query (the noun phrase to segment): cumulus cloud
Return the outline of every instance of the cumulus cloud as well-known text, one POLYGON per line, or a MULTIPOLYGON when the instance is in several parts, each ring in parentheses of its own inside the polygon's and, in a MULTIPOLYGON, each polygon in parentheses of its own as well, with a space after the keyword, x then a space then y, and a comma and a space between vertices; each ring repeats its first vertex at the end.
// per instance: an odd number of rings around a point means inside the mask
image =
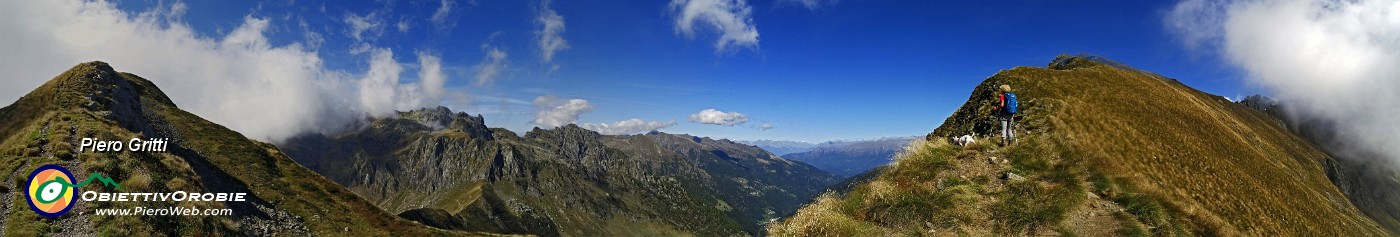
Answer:
POLYGON ((580 125, 584 128, 595 131, 601 134, 608 135, 623 135, 634 134, 657 130, 663 128, 673 126, 677 123, 674 120, 666 122, 656 121, 644 121, 640 119, 628 119, 630 120, 619 121, 611 124, 607 123, 594 124, 590 123, 580 125))
POLYGON ((506 51, 488 43, 480 45, 484 55, 482 61, 473 67, 476 73, 474 78, 477 86, 482 86, 493 82, 500 77, 509 66, 507 59, 508 55, 506 51))
POLYGON ((1222 1, 1187 0, 1179 3, 1164 19, 1168 29, 1181 38, 1188 48, 1212 50, 1233 65, 1244 70, 1251 81, 1271 89, 1277 98, 1289 104, 1294 115, 1337 121, 1338 133, 1351 140, 1347 144, 1373 153, 1386 154, 1393 165, 1400 162, 1400 129, 1400 66, 1400 4, 1398 0, 1378 0, 1337 1, 1329 0, 1222 1))
POLYGON ((725 112, 714 109, 706 109, 689 116, 689 121, 697 123, 727 126, 733 126, 746 123, 749 119, 746 115, 736 112, 725 112))
POLYGON ((773 128, 774 127, 771 123, 767 122, 764 122, 763 124, 759 126, 759 129, 765 131, 773 128))
POLYGON ((547 128, 553 128, 577 122, 578 118, 581 114, 592 110, 593 106, 588 101, 581 99, 572 99, 565 101, 560 101, 556 98, 552 96, 540 96, 535 99, 533 103, 537 109, 536 118, 532 123, 547 128))
POLYGON ((759 35, 752 18, 752 9, 745 0, 672 0, 669 6, 675 17, 674 27, 677 33, 690 37, 694 37, 698 28, 706 28, 700 30, 712 30, 719 35, 714 44, 716 52, 729 52, 740 47, 757 48, 759 41, 759 35))
POLYGON ((435 103, 419 96, 422 85, 400 82, 399 78, 404 69, 397 63, 390 49, 367 48, 369 69, 363 73, 327 69, 317 52, 300 43, 273 45, 266 36, 270 19, 245 17, 243 22, 223 36, 206 36, 171 17, 179 8, 164 8, 166 12, 128 13, 107 2, 91 2, 71 0, 48 1, 0 1, 0 8, 6 12, 0 16, 0 39, 0 85, 0 100, 13 101, 59 73, 78 63, 96 60, 108 62, 116 69, 141 75, 162 88, 181 108, 254 138, 274 142, 304 132, 336 132, 368 114, 383 114, 395 109, 406 109, 435 103))
POLYGON ((434 13, 431 17, 430 20, 436 27, 441 28, 448 28, 452 26, 453 22, 450 17, 451 17, 452 9, 455 5, 452 0, 441 0, 440 6, 434 13))
POLYGON ((360 106, 371 112, 370 115, 377 116, 384 115, 392 111, 403 101, 396 99, 401 95, 405 95, 410 93, 401 93, 400 89, 409 89, 407 88, 399 88, 399 79, 403 69, 394 59, 392 51, 387 49, 373 49, 368 71, 364 77, 359 81, 360 106))
POLYGON ((546 0, 541 3, 541 7, 535 19, 535 23, 540 26, 535 32, 537 39, 537 45, 539 48, 543 62, 547 64, 552 63, 552 59, 555 53, 570 48, 567 42, 561 35, 565 29, 565 25, 564 18, 555 11, 549 8, 551 1, 546 0))
POLYGON ((419 72, 419 79, 425 96, 429 103, 423 104, 433 104, 441 100, 446 92, 445 84, 448 79, 442 70, 441 59, 436 55, 424 52, 417 52, 420 67, 419 72))

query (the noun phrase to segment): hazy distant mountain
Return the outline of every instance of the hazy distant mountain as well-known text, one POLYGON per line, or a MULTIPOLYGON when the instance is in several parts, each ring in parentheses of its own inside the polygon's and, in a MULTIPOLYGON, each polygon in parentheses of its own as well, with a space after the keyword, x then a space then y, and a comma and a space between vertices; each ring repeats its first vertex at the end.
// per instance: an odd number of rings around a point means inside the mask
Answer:
POLYGON ((736 141, 739 143, 756 146, 776 155, 782 156, 788 154, 808 151, 817 146, 818 144, 798 141, 786 141, 764 140, 757 140, 755 141, 736 141))
POLYGON ((373 119, 367 127, 335 136, 309 135, 294 138, 281 146, 290 156, 387 210, 439 228, 557 236, 661 236, 684 235, 715 236, 759 234, 767 221, 789 214, 837 180, 837 176, 802 163, 783 159, 755 147, 723 140, 654 132, 646 135, 606 136, 571 124, 553 129, 535 129, 521 136, 504 129, 484 127, 484 118, 440 108, 398 113, 395 117, 373 119))
POLYGON ((826 142, 819 144, 808 151, 783 155, 784 158, 800 161, 814 166, 825 171, 830 172, 846 177, 854 176, 890 162, 892 157, 910 142, 919 137, 896 137, 857 141, 838 141, 826 142))

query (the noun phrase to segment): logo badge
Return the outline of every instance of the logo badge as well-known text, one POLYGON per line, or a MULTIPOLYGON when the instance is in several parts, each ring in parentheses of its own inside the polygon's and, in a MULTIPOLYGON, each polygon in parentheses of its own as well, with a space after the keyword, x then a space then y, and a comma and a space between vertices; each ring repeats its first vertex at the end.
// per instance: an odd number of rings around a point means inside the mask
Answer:
POLYGON ((28 203, 32 210, 42 216, 55 219, 71 210, 76 199, 77 187, 73 185, 74 177, 72 173, 64 167, 53 164, 46 164, 33 171, 28 178, 28 187, 26 193, 28 203))

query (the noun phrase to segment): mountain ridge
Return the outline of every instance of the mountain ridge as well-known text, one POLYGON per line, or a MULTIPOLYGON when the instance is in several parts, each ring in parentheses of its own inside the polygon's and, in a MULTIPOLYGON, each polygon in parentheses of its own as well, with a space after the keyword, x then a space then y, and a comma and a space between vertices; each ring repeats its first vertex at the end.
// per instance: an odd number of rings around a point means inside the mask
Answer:
POLYGON ((1339 131, 1337 122, 1333 120, 1292 113, 1289 104, 1273 100, 1263 95, 1252 95, 1235 102, 1242 105, 1269 115, 1335 159, 1325 160, 1324 167, 1329 178, 1359 208, 1374 220, 1394 233, 1400 233, 1400 177, 1400 172, 1392 164, 1375 164, 1386 159, 1384 155, 1362 148, 1354 147, 1354 142, 1348 142, 1339 131))
POLYGON ((836 182, 835 177, 810 166, 781 159, 758 148, 729 141, 656 132, 642 135, 615 136, 603 135, 572 124, 550 129, 535 128, 521 136, 502 128, 485 128, 482 116, 473 116, 440 107, 398 113, 394 117, 373 118, 365 128, 337 135, 308 134, 279 145, 296 160, 361 194, 390 212, 445 228, 546 235, 645 235, 689 233, 707 235, 756 234, 766 220, 787 214, 825 187, 821 184, 836 182), (756 175, 769 172, 790 172, 792 177, 817 177, 800 183, 783 177, 771 178, 756 175), (452 126, 433 127, 443 122, 442 114, 451 115, 452 126))
POLYGON ((1267 115, 1158 75, 1106 64, 1090 58, 1060 55, 1045 68, 1017 67, 996 73, 975 87, 967 102, 934 131, 890 165, 878 170, 869 181, 858 183, 848 193, 826 193, 794 216, 768 228, 771 235, 849 235, 929 232, 980 235, 1311 235, 1374 236, 1390 234, 1356 208, 1329 180, 1322 167, 1332 159, 1267 115), (1024 119, 1018 122, 1018 142, 1002 147, 985 138, 967 148, 950 144, 949 137, 968 133, 988 134, 995 129, 992 106, 999 84, 1009 84, 1020 96, 1024 119))
MULTIPOLYGON (((0 164, 14 183, 0 201, 7 207, 0 217, 5 235, 59 234, 64 235, 132 235, 151 234, 178 235, 201 234, 254 235, 323 235, 353 233, 371 235, 402 233, 421 235, 461 235, 474 233, 441 231, 389 215, 350 192, 295 163, 270 144, 248 139, 240 134, 181 110, 150 81, 130 73, 119 73, 106 63, 90 62, 74 66, 10 105, 0 109, 0 154, 6 158, 0 164), (25 205, 24 196, 17 192, 24 178, 21 173, 44 164, 60 164, 80 176, 101 174, 119 181, 123 192, 169 192, 173 191, 247 193, 247 202, 76 202, 73 210, 57 219, 41 219, 34 213, 18 207, 25 205), (122 140, 126 138, 170 138, 167 152, 80 152, 75 148, 80 136, 107 140, 122 140), (94 209, 130 208, 134 205, 150 208, 179 207, 207 209, 229 208, 231 216, 100 216, 92 214, 94 209)), ((112 192, 112 187, 93 185, 84 189, 112 192)))

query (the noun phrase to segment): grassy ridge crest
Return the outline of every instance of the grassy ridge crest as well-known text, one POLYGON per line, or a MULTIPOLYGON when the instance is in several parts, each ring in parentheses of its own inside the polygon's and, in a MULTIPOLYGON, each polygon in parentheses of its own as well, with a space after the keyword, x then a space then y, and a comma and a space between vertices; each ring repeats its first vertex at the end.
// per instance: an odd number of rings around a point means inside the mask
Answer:
POLYGON ((966 103, 931 134, 870 181, 856 185, 847 193, 829 193, 800 210, 798 214, 768 228, 771 234, 787 236, 940 233, 983 235, 1298 235, 1381 236, 1389 234, 1360 212, 1328 179, 1322 167, 1328 156, 1287 130, 1274 118, 1217 96, 1193 89, 1174 80, 1096 57, 1060 55, 1045 68, 1018 67, 996 73, 975 88, 966 103), (965 148, 947 144, 948 137, 970 133, 991 135, 998 129, 992 116, 997 85, 1010 84, 1020 96, 1024 119, 1016 128, 1022 139, 1012 146, 999 146, 982 137, 979 143, 965 148))

